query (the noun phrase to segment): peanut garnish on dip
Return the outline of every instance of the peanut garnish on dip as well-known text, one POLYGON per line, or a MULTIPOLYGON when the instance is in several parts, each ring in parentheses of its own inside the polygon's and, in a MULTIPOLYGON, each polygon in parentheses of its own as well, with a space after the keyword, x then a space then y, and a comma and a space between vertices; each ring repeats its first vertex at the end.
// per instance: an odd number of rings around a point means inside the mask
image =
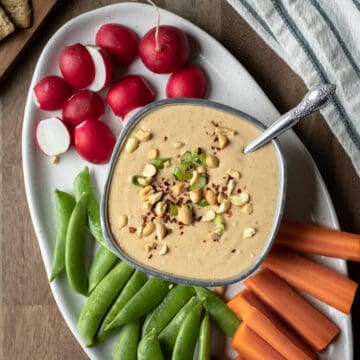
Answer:
POLYGON ((214 109, 182 104, 162 107, 145 114, 129 133, 116 163, 110 187, 108 207, 111 230, 120 248, 136 261, 148 264, 158 270, 184 277, 223 279, 238 273, 250 266, 263 247, 271 228, 279 189, 276 154, 271 145, 245 157, 241 148, 260 132, 255 126, 234 115, 214 109), (126 214, 128 222, 118 220, 126 214))

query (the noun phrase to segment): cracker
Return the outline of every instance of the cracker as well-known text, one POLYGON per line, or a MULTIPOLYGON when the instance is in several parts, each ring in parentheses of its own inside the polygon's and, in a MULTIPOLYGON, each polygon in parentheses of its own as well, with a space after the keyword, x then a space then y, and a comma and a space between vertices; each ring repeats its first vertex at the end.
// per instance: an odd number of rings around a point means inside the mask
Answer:
POLYGON ((3 7, 7 13, 12 22, 14 23, 17 28, 26 28, 31 26, 31 12, 32 12, 29 0, 0 0, 0 3, 3 7))
POLYGON ((7 35, 11 34, 15 29, 15 27, 13 23, 11 22, 9 18, 6 14, 3 8, 0 5, 0 40, 4 39, 7 35))

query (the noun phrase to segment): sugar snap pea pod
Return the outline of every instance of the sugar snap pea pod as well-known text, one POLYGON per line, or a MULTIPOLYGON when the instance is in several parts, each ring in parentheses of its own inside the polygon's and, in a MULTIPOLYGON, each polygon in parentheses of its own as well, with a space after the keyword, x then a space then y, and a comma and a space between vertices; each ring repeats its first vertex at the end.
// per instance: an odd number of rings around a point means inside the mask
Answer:
POLYGON ((235 314, 228 308, 226 304, 211 291, 209 289, 201 287, 195 287, 195 290, 199 298, 204 301, 204 307, 209 313, 212 318, 217 325, 227 336, 232 337, 232 336, 241 322, 235 314))
POLYGON ((67 277, 70 285, 73 290, 83 295, 87 296, 88 287, 87 278, 85 253, 86 239, 86 209, 87 197, 85 193, 80 197, 73 210, 70 217, 66 236, 65 257, 65 262, 67 277))
POLYGON ((210 360, 211 354, 211 324, 209 315, 206 311, 206 313, 201 323, 199 332, 198 343, 197 360, 210 360))
POLYGON ((102 320, 117 295, 121 290, 128 279, 132 275, 133 270, 130 266, 123 262, 121 262, 112 269, 104 278, 93 291, 89 297, 82 310, 78 322, 78 330, 85 342, 86 346, 92 346, 94 343, 94 338, 102 320))
POLYGON ((65 254, 66 236, 69 222, 71 214, 75 206, 75 200, 73 196, 65 192, 56 189, 55 192, 56 219, 56 231, 55 244, 52 262, 52 270, 49 281, 53 281, 65 267, 65 254))
POLYGON ((117 327, 109 330, 105 330, 105 327, 111 323, 116 316, 127 303, 140 289, 145 283, 146 279, 144 274, 138 270, 136 270, 131 277, 127 282, 121 291, 112 305, 110 309, 107 313, 104 319, 96 336, 96 340, 100 342, 106 339, 115 332, 117 331, 117 327))
POLYGON ((194 287, 183 285, 179 285, 170 290, 170 291, 159 305, 149 314, 144 323, 142 329, 142 336, 145 336, 152 328, 156 329, 158 335, 163 329, 170 321, 176 314, 180 309, 191 297, 195 295, 194 287))
POLYGON ((76 201, 79 199, 81 194, 85 192, 88 197, 87 212, 89 229, 91 233, 98 242, 104 247, 108 248, 103 236, 101 225, 100 216, 100 209, 99 205, 93 186, 91 179, 90 174, 88 167, 86 167, 75 177, 74 181, 73 188, 76 201))
POLYGON ((178 312, 175 316, 160 333, 158 337, 161 347, 166 358, 170 357, 180 328, 181 324, 184 319, 188 314, 197 304, 196 298, 192 297, 178 312))
POLYGON ((156 331, 157 330, 153 329, 144 337, 143 337, 138 346, 137 353, 137 360, 162 360, 164 359, 159 342, 157 338, 156 331))
POLYGON ((139 320, 134 322, 127 324, 121 328, 117 342, 115 348, 113 356, 113 360, 137 360, 137 350, 139 339, 140 332, 140 328, 141 324, 139 320))
POLYGON ((160 303, 169 291, 170 283, 164 280, 154 277, 150 277, 148 281, 145 284, 129 301, 117 315, 113 321, 109 325, 105 327, 105 331, 106 330, 117 327, 136 320, 147 314, 149 312, 156 306, 160 303))
POLYGON ((174 347, 173 353, 171 359, 174 360, 184 360, 193 359, 193 356, 198 336, 201 318, 202 303, 197 303, 195 307, 190 311, 183 321, 180 327, 176 341, 174 347))
POLYGON ((88 278, 89 278, 89 287, 88 291, 90 294, 97 285, 104 277, 114 265, 118 258, 115 254, 106 248, 101 246, 97 252, 90 266, 88 278))

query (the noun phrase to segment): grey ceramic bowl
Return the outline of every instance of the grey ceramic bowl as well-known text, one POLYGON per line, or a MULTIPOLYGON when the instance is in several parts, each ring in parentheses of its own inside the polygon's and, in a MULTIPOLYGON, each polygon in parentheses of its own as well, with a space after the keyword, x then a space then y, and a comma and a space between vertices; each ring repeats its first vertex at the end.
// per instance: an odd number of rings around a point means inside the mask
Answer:
POLYGON ((251 123, 262 130, 266 128, 261 122, 245 113, 230 107, 214 102, 206 100, 178 98, 158 101, 147 105, 128 120, 118 139, 113 152, 101 201, 101 219, 104 236, 107 243, 112 251, 122 260, 134 267, 150 275, 162 278, 171 282, 212 287, 217 286, 225 285, 240 281, 253 273, 259 266, 271 248, 274 241, 282 218, 286 194, 286 164, 278 140, 271 141, 274 147, 277 155, 279 168, 279 189, 276 210, 272 227, 268 238, 261 253, 250 267, 236 275, 226 279, 207 279, 185 278, 159 271, 138 262, 122 251, 114 239, 111 230, 108 218, 108 207, 107 207, 109 192, 112 176, 119 154, 122 149, 128 133, 142 118, 145 115, 152 111, 164 106, 169 106, 173 104, 190 104, 203 107, 211 107, 229 113, 236 115, 251 123))

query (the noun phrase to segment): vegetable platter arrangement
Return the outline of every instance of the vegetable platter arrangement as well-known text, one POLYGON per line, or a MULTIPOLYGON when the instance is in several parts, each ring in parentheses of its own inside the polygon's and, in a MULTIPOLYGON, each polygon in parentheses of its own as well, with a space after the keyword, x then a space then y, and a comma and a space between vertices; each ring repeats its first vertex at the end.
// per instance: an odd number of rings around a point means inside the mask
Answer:
MULTIPOLYGON (((23 143, 25 181, 30 209, 55 298, 70 327, 92 359, 165 359, 209 359, 211 355, 245 359, 315 358, 317 352, 327 349, 320 357, 338 356, 351 341, 348 318, 339 312, 349 313, 357 285, 331 269, 344 270, 344 262, 322 260, 318 263, 303 255, 308 253, 359 261, 348 254, 359 253, 359 236, 286 222, 282 224, 277 244, 260 271, 245 281, 246 290, 242 284, 231 285, 224 296, 223 289, 210 289, 173 284, 144 274, 119 261, 106 247, 101 231, 98 202, 105 176, 106 166, 122 124, 133 110, 166 96, 207 97, 242 109, 267 121, 278 114, 242 67, 217 43, 206 34, 181 18, 164 11, 160 12, 163 25, 155 29, 153 7, 139 4, 120 4, 96 10, 73 20, 55 35, 43 52, 34 75, 26 110, 23 143), (161 48, 164 31, 171 31, 165 36, 176 44, 174 52, 161 48), (329 305, 322 305, 312 299, 309 303, 298 291, 304 292, 329 305), (242 80, 239 98, 231 79, 242 80), (262 98, 264 108, 259 108, 253 98, 262 98), (227 338, 227 344, 222 342, 218 328, 227 338)), ((327 222, 336 225, 330 210, 327 222)), ((326 197, 326 191, 318 197, 326 197)))

